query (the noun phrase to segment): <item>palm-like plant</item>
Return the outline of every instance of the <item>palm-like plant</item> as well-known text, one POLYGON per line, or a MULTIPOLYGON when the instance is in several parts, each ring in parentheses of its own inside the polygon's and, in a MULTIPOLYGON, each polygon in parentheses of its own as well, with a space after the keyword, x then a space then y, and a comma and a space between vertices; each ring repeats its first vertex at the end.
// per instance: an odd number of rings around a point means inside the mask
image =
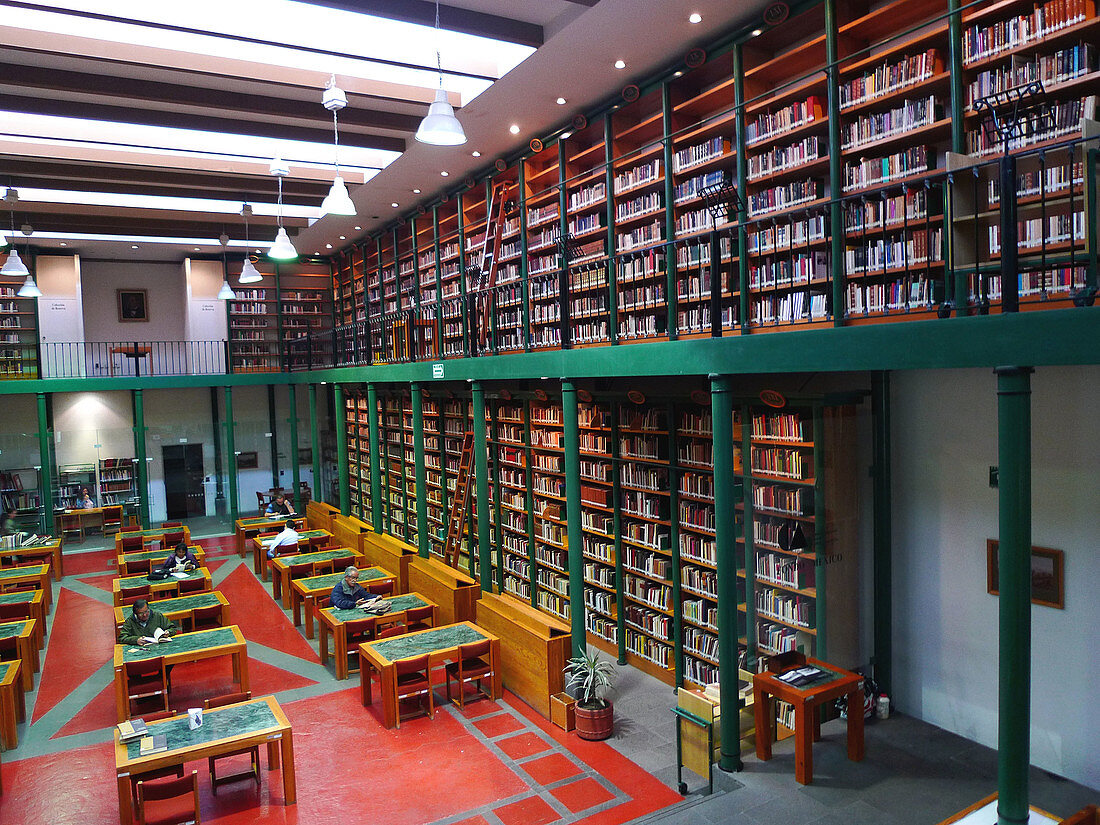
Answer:
POLYGON ((578 706, 590 708, 603 708, 608 704, 603 694, 613 687, 614 669, 610 663, 600 659, 598 651, 591 654, 587 652, 568 660, 563 671, 569 678, 569 686, 579 688, 578 706))

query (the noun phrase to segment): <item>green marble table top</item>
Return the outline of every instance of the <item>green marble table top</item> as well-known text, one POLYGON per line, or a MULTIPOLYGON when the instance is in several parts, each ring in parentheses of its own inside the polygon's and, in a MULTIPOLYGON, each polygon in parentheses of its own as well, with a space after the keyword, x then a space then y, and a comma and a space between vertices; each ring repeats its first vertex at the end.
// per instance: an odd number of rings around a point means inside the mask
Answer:
POLYGON ((216 595, 211 591, 197 594, 152 601, 148 602, 151 607, 162 613, 187 611, 197 608, 220 604, 216 595))
POLYGON ((417 656, 486 639, 485 635, 466 625, 451 625, 406 636, 400 636, 369 643, 368 646, 389 661, 417 656))
POLYGON ((0 638, 9 638, 19 636, 27 627, 31 622, 27 620, 21 620, 0 624, 0 638))
POLYGON ((122 578, 119 579, 119 586, 120 590, 130 589, 143 586, 147 584, 156 585, 176 581, 200 579, 204 577, 204 569, 198 569, 187 573, 185 577, 170 576, 162 581, 154 582, 150 582, 147 575, 140 575, 122 578))
POLYGON ((352 551, 346 548, 339 549, 304 553, 291 556, 279 556, 276 560, 285 565, 292 565, 297 563, 323 561, 353 555, 352 551))
MULTIPOLYGON (((153 723, 149 726, 150 734, 165 734, 169 751, 183 749, 274 727, 280 724, 266 701, 255 701, 250 703, 204 711, 202 727, 191 731, 187 715, 162 722, 153 723)), ((140 739, 127 743, 127 755, 130 760, 140 757, 140 739)))
POLYGON ((0 604, 28 603, 32 601, 35 595, 39 591, 16 591, 18 592, 0 594, 0 604))
MULTIPOLYGON (((384 601, 390 604, 390 613, 382 614, 383 617, 391 613, 426 606, 430 603, 417 596, 404 594, 385 598, 384 601)), ((327 613, 337 622, 343 622, 365 618, 377 615, 365 611, 359 608, 342 609, 336 608, 326 608, 323 612, 327 613)))
POLYGON ((329 535, 328 531, 321 529, 316 529, 312 530, 308 530, 299 532, 299 537, 302 539, 306 539, 322 537, 329 535))
MULTIPOLYGON (((151 550, 122 554, 123 561, 127 563, 136 561, 157 560, 163 560, 167 558, 169 554, 173 552, 173 548, 164 548, 157 550, 151 550)), ((189 548, 193 554, 199 557, 204 554, 200 546, 195 545, 189 548)))
POLYGON ((160 536, 168 533, 179 532, 183 532, 187 529, 185 527, 171 528, 151 528, 139 531, 123 531, 117 534, 124 538, 140 536, 145 537, 160 536))
MULTIPOLYGON (((314 590, 330 589, 344 577, 344 571, 340 572, 304 578, 296 581, 302 582, 307 589, 314 590)), ((388 578, 393 576, 383 569, 376 567, 358 568, 360 582, 383 578, 388 578)))
POLYGON ((237 643, 232 628, 212 628, 214 629, 200 631, 173 636, 172 641, 143 647, 139 646, 127 645, 123 652, 123 661, 127 662, 145 660, 162 656, 197 651, 237 643))
POLYGON ((2 682, 8 678, 11 671, 19 667, 21 662, 17 661, 9 661, 7 662, 0 662, 0 682, 2 682))
POLYGON ((27 566, 6 568, 0 569, 0 579, 15 578, 28 575, 39 575, 49 569, 47 565, 33 565, 27 566))

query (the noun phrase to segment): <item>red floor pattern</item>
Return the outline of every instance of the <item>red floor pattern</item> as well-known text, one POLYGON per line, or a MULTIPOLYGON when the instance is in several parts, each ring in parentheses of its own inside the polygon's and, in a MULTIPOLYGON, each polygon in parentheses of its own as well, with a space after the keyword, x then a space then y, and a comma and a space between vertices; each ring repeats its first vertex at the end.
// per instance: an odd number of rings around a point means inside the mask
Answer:
POLYGON ((306 660, 319 663, 319 656, 313 645, 293 627, 291 618, 271 597, 270 582, 264 584, 256 578, 250 567, 241 565, 224 579, 217 589, 222 592, 230 603, 232 623, 240 626, 242 632, 248 640, 306 660))

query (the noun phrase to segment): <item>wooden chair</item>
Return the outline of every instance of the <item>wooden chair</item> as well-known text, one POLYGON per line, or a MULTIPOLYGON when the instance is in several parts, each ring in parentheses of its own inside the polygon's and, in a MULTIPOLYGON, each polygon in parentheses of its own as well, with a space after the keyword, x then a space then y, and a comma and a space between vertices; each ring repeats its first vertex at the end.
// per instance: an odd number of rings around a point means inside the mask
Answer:
POLYGON ((299 555, 302 551, 299 543, 281 545, 276 548, 276 555, 278 556, 299 555))
POLYGON ((21 619, 25 619, 29 620, 31 617, 31 606, 29 602, 15 603, 0 604, 0 622, 15 621, 21 619))
POLYGON ((405 632, 409 633, 428 629, 434 626, 434 616, 435 608, 431 605, 427 605, 417 608, 412 608, 406 611, 405 632))
POLYGON ((399 623, 392 624, 376 629, 375 639, 382 639, 405 634, 407 632, 405 626, 399 623))
POLYGON ((289 574, 291 580, 306 578, 314 574, 315 568, 323 563, 316 563, 309 561, 289 565, 289 574))
POLYGON ((210 629, 222 626, 222 609, 221 605, 211 605, 209 606, 196 608, 191 612, 190 625, 192 631, 210 629))
POLYGON ((135 814, 138 825, 200 825, 199 801, 197 771, 192 771, 189 776, 150 784, 140 780, 137 784, 137 803, 135 814))
MULTIPOLYGON (((18 645, 18 640, 14 637, 0 638, 0 662, 20 661, 18 645)), ((30 663, 25 663, 26 667, 30 663)))
POLYGON ((256 491, 258 506, 259 515, 264 515, 266 508, 266 503, 264 494, 259 491, 256 491))
POLYGON ((205 581, 202 577, 195 579, 179 579, 178 584, 177 591, 180 596, 193 593, 204 592, 205 581))
MULTIPOLYGON (((352 620, 345 623, 345 632, 348 655, 355 654, 357 662, 359 662, 358 651, 359 644, 373 640, 375 636, 376 617, 371 617, 352 620)), ((349 660, 349 673, 359 671, 359 666, 351 669, 349 660)))
POLYGON ((179 521, 172 521, 168 522, 164 522, 160 525, 162 529, 173 529, 171 528, 180 529, 184 527, 183 522, 179 521))
POLYGON ((184 540, 185 533, 182 529, 164 533, 162 541, 162 545, 165 549, 168 552, 184 540))
POLYGON ((126 536, 121 539, 121 553, 141 552, 143 548, 143 538, 140 536, 126 536))
POLYGON ((114 505, 103 508, 102 516, 103 532, 105 536, 109 532, 113 535, 122 529, 122 517, 123 509, 121 505, 114 505))
POLYGON ((11 582, 4 584, 0 584, 0 593, 11 593, 29 591, 39 589, 37 583, 33 581, 26 581, 22 582, 11 582))
POLYGON ((434 718, 434 697, 431 686, 429 656, 425 655, 397 660, 394 664, 396 678, 395 687, 396 692, 397 726, 399 728, 401 719, 400 704, 402 700, 418 697, 427 697, 427 714, 430 718, 434 718))
MULTIPOLYGON (((184 773, 182 764, 138 773, 131 773, 131 793, 136 806, 138 782, 171 777, 183 777, 184 773)), ((147 723, 158 721, 176 716, 174 709, 143 714, 142 719, 147 723)))
MULTIPOLYGON (((245 778, 252 778, 259 789, 261 783, 260 776, 260 768, 259 745, 253 745, 228 752, 215 757, 208 757, 208 765, 213 790, 216 796, 218 785, 245 778), (250 770, 236 773, 229 775, 217 776, 215 764, 221 759, 247 754, 250 758, 250 770)), ((210 710, 241 702, 249 701, 252 697, 251 690, 207 699, 204 702, 204 710, 210 710)))
POLYGON ((60 515, 60 528, 63 538, 70 533, 76 533, 79 537, 81 542, 85 539, 85 534, 83 518, 78 513, 68 513, 60 515))
POLYGON ((475 682, 479 693, 487 698, 492 698, 491 693, 485 691, 481 681, 493 675, 493 669, 489 659, 490 643, 488 638, 480 641, 458 646, 458 661, 449 663, 445 666, 446 678, 446 692, 448 700, 451 701, 451 679, 456 679, 458 686, 458 706, 464 707, 464 689, 467 682, 475 682))
POLYGON ((393 594, 394 584, 393 579, 389 580, 371 583, 368 583, 366 590, 373 595, 382 596, 387 596, 393 594))
POLYGON ((125 568, 124 575, 128 576, 145 575, 149 574, 156 560, 148 559, 150 560, 138 560, 125 562, 125 568))
POLYGON ((163 710, 168 711, 168 682, 163 656, 150 659, 123 663, 128 703, 128 707, 132 707, 133 701, 160 696, 163 703, 163 710))

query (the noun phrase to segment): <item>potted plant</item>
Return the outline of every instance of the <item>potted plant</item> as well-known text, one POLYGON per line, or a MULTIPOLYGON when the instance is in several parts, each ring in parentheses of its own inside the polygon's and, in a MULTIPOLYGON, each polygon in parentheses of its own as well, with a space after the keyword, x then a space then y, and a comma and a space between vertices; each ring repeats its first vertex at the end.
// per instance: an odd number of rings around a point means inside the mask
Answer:
POLYGON ((597 651, 591 654, 586 652, 567 661, 564 672, 569 678, 569 687, 577 689, 577 703, 575 708, 576 732, 582 738, 589 740, 602 740, 610 737, 613 730, 613 704, 603 695, 613 687, 614 670, 611 664, 600 659, 597 651))

